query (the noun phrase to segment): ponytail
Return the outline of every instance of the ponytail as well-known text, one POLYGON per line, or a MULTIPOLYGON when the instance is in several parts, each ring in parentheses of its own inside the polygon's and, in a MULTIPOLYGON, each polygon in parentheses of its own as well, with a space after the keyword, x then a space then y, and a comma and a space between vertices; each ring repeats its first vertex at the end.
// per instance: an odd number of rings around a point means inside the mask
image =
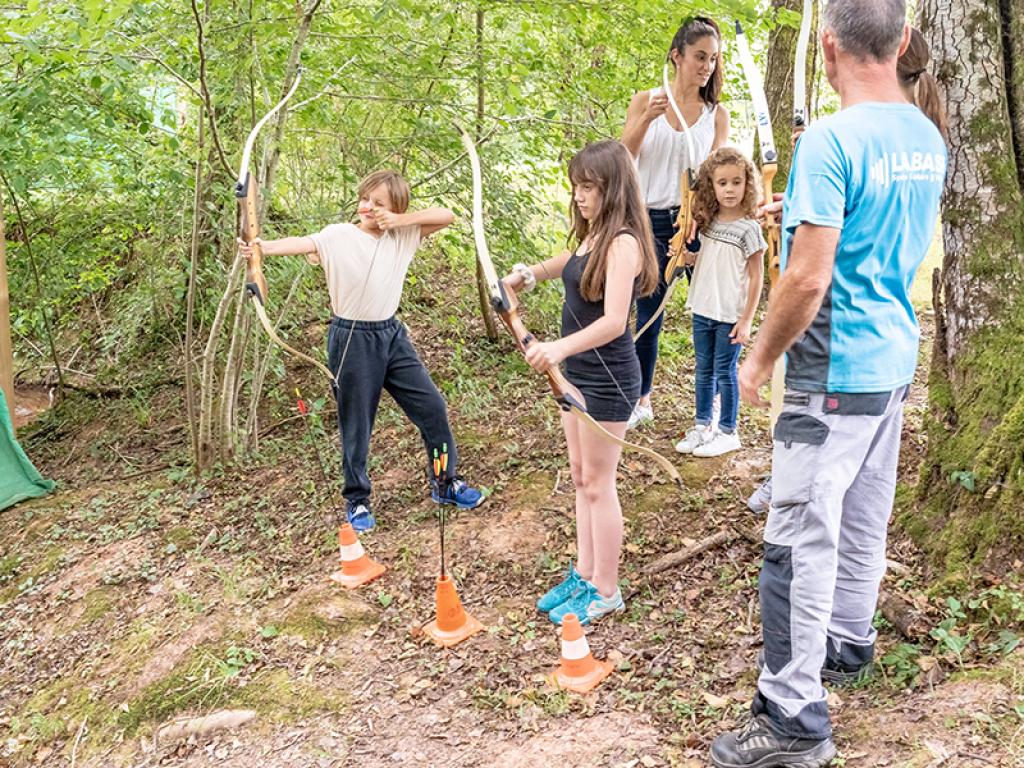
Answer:
POLYGON ((930 57, 930 51, 922 33, 916 28, 912 27, 908 47, 897 61, 897 71, 900 83, 912 101, 937 127, 944 139, 948 136, 948 130, 945 108, 942 101, 937 80, 926 70, 930 57))
POLYGON ((937 127, 944 139, 948 138, 948 125, 944 106, 942 102, 937 80, 929 72, 924 72, 919 75, 914 91, 914 102, 921 110, 937 127))
MULTIPOLYGON (((667 61, 671 62, 671 51, 675 50, 681 55, 685 54, 686 48, 704 37, 713 37, 721 44, 721 33, 718 25, 712 18, 700 16, 694 16, 686 19, 678 29, 673 37, 668 54, 667 61)), ((723 86, 724 77, 721 59, 719 59, 708 82, 699 89, 699 95, 705 103, 714 106, 718 105, 723 86)))

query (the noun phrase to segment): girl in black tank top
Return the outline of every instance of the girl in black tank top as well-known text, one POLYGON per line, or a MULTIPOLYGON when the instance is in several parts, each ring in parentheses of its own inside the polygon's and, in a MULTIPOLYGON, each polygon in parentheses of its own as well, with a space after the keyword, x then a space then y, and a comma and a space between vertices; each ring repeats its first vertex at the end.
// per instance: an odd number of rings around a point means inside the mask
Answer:
MULTIPOLYGON (((615 375, 615 380, 628 381, 640 370, 631 363, 636 361, 635 348, 629 328, 625 327, 623 332, 602 346, 575 354, 566 360, 566 371, 571 380, 574 374, 615 375)), ((590 253, 581 253, 578 248, 570 257, 562 272, 565 298, 561 320, 561 333, 563 337, 582 329, 604 316, 604 296, 595 301, 588 301, 581 293, 581 281, 590 257, 590 253)), ((629 302, 635 301, 637 291, 635 278, 629 302)), ((624 229, 617 235, 637 237, 630 230, 624 229)), ((605 421, 616 421, 621 420, 613 417, 599 419, 605 421)), ((618 414, 621 409, 610 407, 609 411, 618 414)))
MULTIPOLYGON (((525 352, 528 362, 540 372, 565 363, 565 374, 591 417, 618 438, 624 438, 627 421, 639 394, 640 370, 628 325, 631 306, 637 296, 651 293, 657 285, 658 271, 652 235, 629 154, 619 142, 605 141, 586 146, 570 163, 569 174, 573 189, 571 238, 578 247, 531 267, 520 265, 504 281, 515 292, 531 287, 535 281, 562 277, 565 289, 560 340, 531 343, 525 352)), ((541 597, 536 605, 558 625, 567 613, 574 613, 584 624, 625 607, 618 585, 618 566, 622 543, 622 516, 615 484, 621 447, 591 429, 572 412, 561 413, 575 488, 578 559, 575 568, 570 561, 564 580, 541 597)))

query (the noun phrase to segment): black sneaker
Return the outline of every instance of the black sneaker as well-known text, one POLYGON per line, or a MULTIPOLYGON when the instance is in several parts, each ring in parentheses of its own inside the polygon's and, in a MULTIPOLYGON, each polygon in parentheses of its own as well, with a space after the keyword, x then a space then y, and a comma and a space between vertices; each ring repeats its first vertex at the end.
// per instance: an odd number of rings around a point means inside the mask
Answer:
MULTIPOLYGON (((824 666, 821 670, 821 678, 824 683, 837 687, 844 687, 851 686, 869 679, 874 675, 875 669, 874 662, 868 662, 861 667, 850 670, 846 670, 824 666)), ((759 672, 765 667, 764 649, 760 649, 756 661, 756 666, 759 672)))
POLYGON ((831 737, 822 740, 798 739, 777 734, 771 727, 767 715, 762 714, 754 717, 739 730, 727 732, 716 738, 711 747, 710 754, 711 760, 716 768, 770 768, 778 766, 786 766, 790 768, 824 768, 837 753, 831 737))

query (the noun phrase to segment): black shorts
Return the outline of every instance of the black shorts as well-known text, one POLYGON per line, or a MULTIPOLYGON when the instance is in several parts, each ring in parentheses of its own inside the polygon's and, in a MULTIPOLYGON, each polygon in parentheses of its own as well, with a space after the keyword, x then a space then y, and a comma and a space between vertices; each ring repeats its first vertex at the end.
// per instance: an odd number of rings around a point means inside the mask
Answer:
POLYGON ((626 422, 630 417, 634 407, 640 396, 640 370, 638 362, 635 357, 627 363, 609 366, 614 379, 610 377, 607 370, 582 370, 574 368, 566 368, 566 378, 582 392, 585 402, 586 408, 591 417, 597 421, 614 422, 626 422))

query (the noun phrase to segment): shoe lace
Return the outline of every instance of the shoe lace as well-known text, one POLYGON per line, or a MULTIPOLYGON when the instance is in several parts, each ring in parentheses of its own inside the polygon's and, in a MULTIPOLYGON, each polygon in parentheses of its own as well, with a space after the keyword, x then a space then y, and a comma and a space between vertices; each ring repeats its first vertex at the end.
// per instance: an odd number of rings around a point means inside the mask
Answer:
POLYGON ((757 734, 768 731, 767 727, 759 717, 751 717, 742 727, 737 734, 737 741, 744 741, 757 734))

